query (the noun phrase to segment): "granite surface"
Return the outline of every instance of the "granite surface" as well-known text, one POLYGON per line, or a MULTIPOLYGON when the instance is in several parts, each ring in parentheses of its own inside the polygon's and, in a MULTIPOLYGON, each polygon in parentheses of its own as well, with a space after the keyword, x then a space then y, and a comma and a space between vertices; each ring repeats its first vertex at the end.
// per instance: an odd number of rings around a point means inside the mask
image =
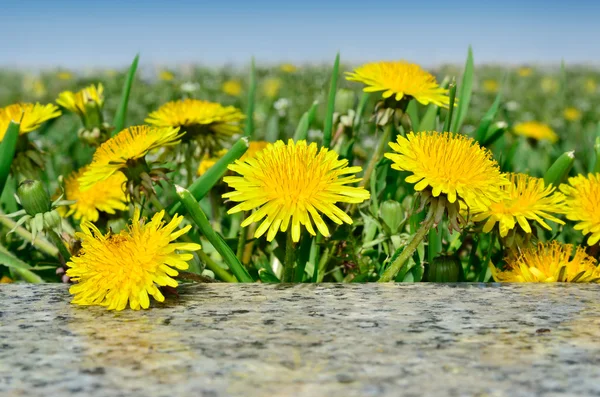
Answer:
POLYGON ((180 286, 179 295, 146 311, 108 312, 102 308, 73 306, 65 285, 0 285, 0 396, 235 396, 575 396, 600 395, 600 287, 592 285, 419 284, 357 285, 326 284, 293 286, 212 284, 180 286))

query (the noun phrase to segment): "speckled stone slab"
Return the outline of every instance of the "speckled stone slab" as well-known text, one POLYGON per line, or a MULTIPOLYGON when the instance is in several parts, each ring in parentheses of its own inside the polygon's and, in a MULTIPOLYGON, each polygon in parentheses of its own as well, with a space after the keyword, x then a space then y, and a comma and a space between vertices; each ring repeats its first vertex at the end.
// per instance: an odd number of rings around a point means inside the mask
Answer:
POLYGON ((101 308, 72 306, 65 285, 0 285, 0 396, 8 396, 228 396, 416 396, 600 396, 600 287, 593 285, 569 285, 423 284, 357 285, 322 284, 297 286, 209 284, 180 287, 180 296, 146 311, 109 312, 101 308))

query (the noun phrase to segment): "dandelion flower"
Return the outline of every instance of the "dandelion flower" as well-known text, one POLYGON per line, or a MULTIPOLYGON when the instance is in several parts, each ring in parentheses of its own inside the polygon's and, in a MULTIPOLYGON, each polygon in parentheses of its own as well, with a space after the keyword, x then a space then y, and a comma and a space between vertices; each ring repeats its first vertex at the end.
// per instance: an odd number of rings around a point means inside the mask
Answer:
POLYGON ((497 80, 489 79, 483 81, 483 88, 485 92, 491 93, 495 93, 497 92, 499 88, 499 84, 497 80))
POLYGON ((563 114, 564 118, 568 121, 576 121, 580 120, 582 115, 580 110, 576 108, 572 107, 568 107, 564 109, 563 114))
POLYGON ((494 280, 498 282, 570 282, 587 283, 591 282, 598 283, 600 279, 600 271, 594 258, 586 254, 583 248, 577 247, 572 258, 574 246, 568 244, 564 245, 556 241, 548 243, 540 243, 535 247, 525 249, 519 255, 507 258, 506 270, 502 271, 489 264, 494 280))
POLYGON ((71 80, 73 77, 72 73, 67 71, 62 71, 58 73, 57 74, 58 79, 66 81, 69 80, 71 80))
POLYGON ((61 216, 72 216, 77 220, 95 222, 99 219, 99 213, 115 214, 116 211, 123 211, 127 210, 126 197, 124 189, 127 180, 124 174, 120 172, 114 174, 105 180, 95 184, 89 189, 82 192, 80 189, 79 178, 86 172, 87 168, 85 167, 78 171, 74 172, 66 178, 64 183, 65 195, 65 199, 71 201, 76 201, 74 204, 70 205, 68 210, 62 210, 61 216))
POLYGON ((520 67, 517 72, 520 77, 527 77, 532 75, 533 71, 533 69, 529 67, 520 67))
POLYGON ((224 143, 234 135, 242 132, 240 121, 245 118, 240 110, 232 106, 223 106, 219 104, 201 100, 186 99, 166 103, 157 110, 149 114, 145 121, 149 124, 159 127, 179 127, 185 134, 184 141, 196 140, 202 151, 213 153, 221 149, 224 143))
POLYGON ((552 77, 544 77, 541 82, 541 87, 543 92, 548 93, 554 93, 558 92, 560 86, 559 85, 559 81, 552 77))
POLYGON ((61 92, 56 100, 57 104, 72 112, 84 116, 87 112, 86 106, 91 105, 100 108, 103 106, 104 101, 102 84, 98 84, 97 86, 91 85, 75 93, 70 91, 61 92))
POLYGON ((163 70, 159 72, 159 79, 163 81, 172 81, 175 77, 173 73, 167 70, 163 70))
POLYGON ((176 215, 167 225, 163 220, 164 211, 155 214, 149 222, 140 217, 140 209, 136 208, 131 224, 128 229, 118 234, 103 234, 91 223, 85 222, 81 225, 82 231, 75 234, 81 241, 82 247, 78 256, 72 257, 66 273, 75 283, 69 290, 74 297, 72 303, 80 305, 95 305, 106 306, 108 310, 124 310, 129 302, 129 308, 136 310, 148 308, 150 303, 149 294, 160 303, 165 300, 158 287, 163 286, 175 287, 179 284, 173 277, 179 275, 177 269, 184 270, 188 268, 188 261, 194 257, 191 253, 178 253, 178 251, 195 251, 201 248, 198 244, 188 243, 173 243, 177 238, 189 231, 191 224, 176 231, 184 217, 176 215))
POLYGON ((586 175, 580 175, 569 178, 568 184, 561 184, 560 189, 566 196, 565 200, 566 214, 567 219, 578 222, 574 228, 577 230, 581 230, 584 235, 590 234, 586 244, 593 245, 600 241, 600 173, 586 175))
POLYGON ((421 68, 420 66, 404 61, 385 61, 381 62, 368 63, 358 68, 353 72, 347 72, 347 80, 361 82, 366 85, 364 92, 376 92, 383 91, 382 96, 386 98, 394 97, 396 101, 400 101, 403 97, 414 98, 423 105, 427 105, 431 103, 443 107, 448 108, 449 104, 448 90, 443 88, 438 85, 434 76, 421 68))
POLYGON ((265 81, 263 85, 263 90, 265 94, 268 98, 275 98, 279 93, 282 83, 280 79, 276 78, 270 78, 266 80, 265 81))
POLYGON ((294 65, 289 63, 285 63, 281 65, 280 66, 280 70, 286 73, 293 73, 297 71, 297 67, 294 65))
POLYGON ((513 128, 513 130, 516 135, 523 136, 527 138, 531 138, 535 140, 546 140, 552 143, 558 142, 558 135, 546 124, 540 122, 534 121, 529 121, 527 122, 517 123, 513 128))
POLYGON ((144 160, 144 156, 150 151, 157 148, 175 145, 180 142, 181 135, 178 128, 168 127, 162 128, 143 126, 135 126, 123 130, 112 138, 102 144, 95 152, 91 163, 83 174, 79 179, 80 187, 82 191, 89 189, 96 183, 106 180, 119 171, 123 171, 126 174, 135 170, 136 161, 143 162, 143 166, 147 167, 144 160))
POLYGON ((552 229, 544 220, 548 220, 561 224, 565 223, 555 217, 551 213, 563 213, 564 197, 561 193, 555 193, 555 188, 551 186, 546 186, 543 179, 533 177, 523 174, 508 174, 511 183, 502 187, 505 193, 504 198, 485 207, 475 207, 470 209, 474 213, 473 220, 477 222, 487 220, 483 228, 483 232, 487 233, 491 231, 498 222, 500 237, 506 237, 510 231, 518 224, 525 233, 533 233, 529 221, 535 221, 548 230, 552 229))
POLYGON ((38 103, 34 104, 28 103, 17 103, 0 109, 0 140, 1 142, 10 122, 11 121, 20 122, 20 134, 26 134, 39 128, 44 122, 62 115, 59 109, 55 104, 42 105, 38 103))
POLYGON ((585 81, 585 90, 589 93, 591 94, 596 92, 597 90, 597 84, 595 80, 590 78, 585 81))
POLYGON ((369 198, 369 192, 362 188, 346 186, 361 180, 353 175, 361 171, 361 166, 348 167, 348 160, 339 159, 336 152, 324 148, 318 149, 316 143, 308 144, 303 140, 295 143, 290 139, 287 144, 280 140, 271 144, 251 158, 231 164, 228 168, 241 176, 224 177, 224 181, 234 190, 222 196, 240 204, 227 211, 231 214, 243 211, 257 210, 244 220, 242 227, 263 220, 255 233, 256 239, 267 232, 267 241, 272 241, 278 231, 286 232, 290 226, 293 241, 299 242, 302 224, 314 236, 313 221, 321 235, 330 236, 329 229, 320 214, 324 214, 336 224, 352 223, 352 219, 335 204, 339 202, 346 203, 360 203, 369 198))
POLYGON ((222 91, 228 95, 236 97, 240 95, 242 91, 242 86, 240 82, 236 80, 229 80, 225 82, 224 82, 222 86, 222 91))
POLYGON ((392 168, 401 171, 407 171, 411 173, 405 180, 409 183, 415 183, 415 191, 422 191, 429 188, 433 197, 445 195, 450 203, 454 203, 459 199, 464 200, 469 207, 481 205, 485 206, 500 199, 503 193, 502 186, 508 183, 504 176, 500 172, 499 167, 487 149, 480 147, 478 143, 471 138, 460 134, 432 132, 409 133, 406 137, 398 135, 396 143, 390 142, 390 146, 396 153, 386 153, 385 157, 393 161, 392 168))

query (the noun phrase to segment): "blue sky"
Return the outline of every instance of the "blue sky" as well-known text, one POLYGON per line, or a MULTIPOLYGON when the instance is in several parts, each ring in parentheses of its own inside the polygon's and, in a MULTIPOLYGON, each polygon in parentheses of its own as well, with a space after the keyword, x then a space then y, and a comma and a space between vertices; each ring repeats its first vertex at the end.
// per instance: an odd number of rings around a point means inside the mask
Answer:
POLYGON ((600 35, 600 1, 590 0, 570 2, 554 0, 505 0, 496 2, 465 0, 362 1, 290 0, 163 1, 3 0, 0 12, 0 34, 4 39, 0 48, 0 66, 35 67, 63 66, 73 68, 96 66, 118 67, 128 64, 136 53, 141 52, 141 63, 171 65, 190 62, 214 65, 247 63, 251 56, 264 63, 289 62, 331 62, 339 49, 343 61, 350 62, 384 59, 406 59, 426 65, 448 62, 462 64, 469 44, 473 46, 476 63, 558 63, 563 59, 568 63, 590 62, 600 63, 599 39, 600 35))

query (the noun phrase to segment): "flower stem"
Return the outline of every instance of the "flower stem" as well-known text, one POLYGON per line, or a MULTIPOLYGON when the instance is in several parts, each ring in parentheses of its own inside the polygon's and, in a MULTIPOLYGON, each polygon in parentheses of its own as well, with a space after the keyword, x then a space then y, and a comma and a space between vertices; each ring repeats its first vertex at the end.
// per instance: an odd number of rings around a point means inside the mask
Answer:
POLYGON ((225 282, 232 283, 236 283, 239 281, 235 277, 230 274, 224 269, 222 268, 216 263, 202 250, 196 251, 201 261, 203 261, 208 269, 212 271, 216 275, 214 276, 218 278, 225 282))
MULTIPOLYGON (((243 258, 246 245, 247 237, 247 232, 248 232, 246 228, 240 228, 239 232, 239 236, 236 254, 237 258, 244 264, 243 258)), ((240 214, 241 215, 239 218, 240 222, 244 220, 244 215, 240 214)))
POLYGON ((177 185, 175 186, 181 202, 186 209, 189 216, 199 228, 201 232, 221 255, 231 271, 240 282, 254 282, 254 280, 238 259, 233 251, 227 244, 223 238, 213 229, 199 204, 189 191, 177 185))
POLYGON ((64 242, 60 236, 53 230, 47 230, 46 233, 51 242, 57 247, 59 252, 63 259, 65 264, 70 261, 71 254, 65 245, 64 242))
POLYGON ((293 240, 292 235, 291 226, 287 233, 285 255, 285 261, 283 269, 282 282, 287 283, 292 282, 294 278, 294 273, 296 265, 296 255, 295 251, 296 249, 296 245, 293 240))
POLYGON ((389 282, 393 280, 404 265, 413 254, 419 245, 428 233, 435 221, 435 216, 430 213, 422 224, 420 228, 395 261, 384 272, 378 281, 379 282, 389 282))
POLYGON ((369 163, 367 168, 364 173, 363 179, 360 181, 359 186, 364 187, 369 185, 370 179, 374 171, 377 164, 380 160, 390 139, 391 133, 393 129, 392 123, 387 125, 387 126, 379 141, 374 155, 369 163))
MULTIPOLYGON (((32 234, 24 228, 19 226, 15 229, 15 233, 25 240, 29 242, 36 248, 48 255, 53 257, 57 257, 59 252, 58 249, 45 239, 38 236, 34 243, 32 234)), ((0 223, 10 229, 14 229, 16 222, 4 216, 5 214, 0 210, 0 223)))

